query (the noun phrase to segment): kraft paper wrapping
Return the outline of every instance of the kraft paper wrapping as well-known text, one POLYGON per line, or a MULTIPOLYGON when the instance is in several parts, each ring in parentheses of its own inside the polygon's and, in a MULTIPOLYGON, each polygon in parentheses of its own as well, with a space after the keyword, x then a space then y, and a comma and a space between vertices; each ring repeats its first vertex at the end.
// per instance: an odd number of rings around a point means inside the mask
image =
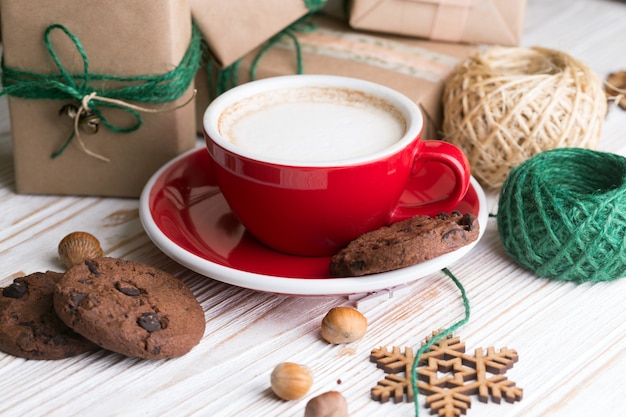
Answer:
MULTIPOLYGON (((441 96, 445 80, 456 66, 478 50, 476 46, 427 41, 396 36, 374 35, 353 30, 343 21, 328 17, 315 17, 316 30, 310 32, 296 33, 303 55, 303 72, 309 74, 327 74, 354 77, 378 83, 400 91, 418 104, 424 114, 425 123, 423 139, 441 139, 440 131, 443 115, 441 96)), ((292 41, 286 37, 283 41, 266 52, 259 61, 256 71, 256 79, 296 73, 296 57, 292 41)), ((239 83, 249 81, 249 69, 252 62, 257 56, 258 51, 253 51, 244 58, 240 66, 239 83)), ((199 99, 198 115, 201 115, 208 104, 208 98, 203 95, 204 99, 199 99)), ((198 83, 206 83, 206 79, 198 83)), ((203 77, 207 74, 199 74, 203 77)))
POLYGON ((349 24, 355 28, 451 42, 459 42, 479 44, 496 44, 506 46, 518 46, 521 40, 527 0, 353 0, 349 7, 349 24))
POLYGON ((211 52, 219 65, 225 67, 231 64, 309 12, 304 0, 267 0, 261 1, 239 0, 189 0, 193 18, 200 29, 211 52))
MULTIPOLYGON (((60 108, 70 101, 25 99, 8 97, 14 153, 16 188, 17 193, 112 196, 123 197, 137 197, 150 176, 168 160, 196 145, 194 102, 172 111, 141 115, 144 124, 132 133, 115 133, 102 126, 95 135, 81 135, 85 145, 90 151, 108 158, 110 162, 104 162, 86 154, 74 140, 56 159, 50 155, 61 147, 73 130, 73 126, 64 124, 59 116, 60 108)), ((2 23, 5 66, 45 74, 59 72, 43 42, 44 30, 53 23, 62 24, 80 40, 89 59, 89 72, 121 76, 156 75, 170 72, 179 64, 189 45, 191 37, 190 11, 186 0, 136 0, 122 5, 110 0, 83 0, 78 7, 75 1, 59 0, 54 2, 35 0, 29 2, 29 12, 24 14, 24 2, 20 0, 2 0, 2 23)), ((64 66, 72 74, 83 74, 83 62, 70 40, 55 31, 51 37, 55 50, 64 66)), ((125 126, 135 121, 128 114, 116 109, 103 109, 110 123, 125 126)), ((142 107, 165 108, 181 105, 193 95, 194 84, 176 101, 158 104, 141 103, 142 107)))

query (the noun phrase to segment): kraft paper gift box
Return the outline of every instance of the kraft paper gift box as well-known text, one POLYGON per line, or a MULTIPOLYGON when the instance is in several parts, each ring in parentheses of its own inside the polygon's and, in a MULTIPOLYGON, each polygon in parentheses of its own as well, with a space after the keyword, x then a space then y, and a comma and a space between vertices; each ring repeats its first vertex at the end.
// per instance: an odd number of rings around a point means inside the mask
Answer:
POLYGON ((228 66, 300 18, 322 6, 325 0, 266 0, 262 1, 248 0, 189 0, 193 18, 200 29, 212 55, 220 66, 224 67, 228 66))
MULTIPOLYGON (((445 80, 456 66, 478 50, 476 46, 429 41, 402 37, 365 33, 353 30, 343 20, 321 16, 314 19, 314 30, 300 32, 293 30, 302 51, 301 61, 303 73, 312 74, 328 74, 360 78, 381 84, 400 91, 417 103, 423 111, 425 121, 423 139, 439 139, 443 113, 441 97, 445 80)), ((283 40, 264 52, 257 63, 255 79, 297 73, 297 58, 292 39, 286 36, 283 40)), ((254 60, 259 58, 259 50, 255 50, 244 57, 239 67, 238 80, 239 84, 250 80, 249 72, 254 60)), ((209 101, 206 97, 198 101, 198 113, 200 118, 209 101)))
POLYGON ((527 0, 353 0, 350 5, 349 14, 349 22, 352 27, 367 30, 425 38, 433 40, 482 44, 496 44, 506 46, 519 46, 522 34, 527 0))
MULTIPOLYGON (((74 131, 70 116, 59 114, 67 103, 80 108, 79 100, 33 99, 8 95, 15 170, 16 189, 18 193, 138 197, 150 176, 168 160, 196 145, 195 104, 189 101, 194 95, 193 75, 188 84, 182 84, 180 96, 168 102, 129 102, 144 108, 155 109, 155 113, 138 111, 142 125, 135 130, 123 133, 109 129, 101 123, 97 133, 89 135, 82 132, 63 147, 74 131), (51 156, 62 149, 56 158, 51 156), (80 146, 79 136, 85 148, 80 146)), ((119 77, 158 76, 175 70, 192 45, 192 24, 187 0, 137 0, 122 4, 109 0, 57 1, 31 0, 27 12, 22 0, 2 0, 2 24, 5 67, 49 77, 61 73, 44 42, 44 32, 53 24, 61 25, 74 35, 84 50, 88 62, 89 86, 109 88, 117 87, 118 80, 97 80, 96 74, 119 77)), ((85 69, 76 44, 62 30, 56 29, 49 32, 50 45, 66 72, 72 76, 78 85, 82 85, 85 69)), ((128 111, 100 106, 101 114, 112 125, 120 129, 128 129, 138 121, 128 111)), ((96 96, 87 106, 98 106, 96 96)), ((199 33, 196 37, 199 52, 199 33)))

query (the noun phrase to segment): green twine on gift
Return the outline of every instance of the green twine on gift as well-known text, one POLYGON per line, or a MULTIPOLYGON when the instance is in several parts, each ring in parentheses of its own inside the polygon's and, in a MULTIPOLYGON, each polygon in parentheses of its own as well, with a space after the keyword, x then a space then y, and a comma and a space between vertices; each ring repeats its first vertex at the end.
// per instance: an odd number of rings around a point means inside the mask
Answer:
MULTIPOLYGON (((314 31, 317 27, 310 19, 314 13, 309 13, 266 41, 258 52, 250 66, 249 73, 250 82, 256 79, 256 71, 261 60, 268 51, 283 41, 285 37, 289 38, 293 43, 295 52, 296 74, 301 74, 304 72, 302 55, 300 44, 296 33, 305 33, 314 31)), ((210 97, 216 97, 220 95, 224 92, 238 85, 238 75, 241 64, 241 60, 237 60, 231 65, 217 71, 217 75, 214 75, 215 71, 215 63, 210 57, 207 61, 207 76, 208 80, 216 79, 216 84, 214 88, 209 87, 210 97)))
MULTIPOLYGON (((118 133, 129 133, 138 130, 142 124, 141 112, 167 111, 172 109, 157 110, 140 108, 127 102, 154 103, 171 102, 181 97, 188 89, 194 78, 200 63, 201 51, 200 45, 201 37, 199 30, 193 25, 190 44, 179 65, 171 71, 164 74, 132 76, 128 77, 94 73, 90 73, 88 56, 79 39, 64 26, 59 24, 52 24, 44 31, 44 43, 51 58, 59 71, 59 74, 44 74, 7 67, 2 61, 2 89, 0 96, 5 95, 26 99, 43 100, 74 100, 80 104, 83 110, 92 112, 99 117, 101 124, 111 131, 118 133), (50 36, 55 29, 63 32, 73 43, 82 60, 83 70, 81 74, 70 74, 63 65, 54 48, 50 36), (134 118, 135 122, 129 126, 117 126, 110 123, 102 112, 103 108, 115 108, 126 112, 134 118), (122 87, 113 88, 95 87, 94 82, 103 86, 124 84, 122 87)), ((60 148, 52 154, 53 159, 61 154, 77 134, 76 124, 75 129, 60 148)))
POLYGON ((219 69, 217 64, 212 56, 207 51, 205 62, 205 70, 207 78, 209 99, 211 100, 220 95, 224 92, 238 85, 239 69, 241 64, 241 60, 237 60, 232 64, 224 68, 219 69), (214 80, 216 84, 212 84, 214 80))
POLYGON ((519 264, 541 277, 577 283, 612 281, 626 276, 626 158, 616 154, 580 148, 559 148, 542 152, 527 160, 512 170, 507 177, 500 192, 497 220, 501 241, 507 253, 519 264))
POLYGON ((316 25, 309 19, 312 15, 308 14, 291 25, 267 41, 254 59, 250 67, 250 80, 256 80, 256 72, 259 62, 268 51, 283 40, 286 37, 290 38, 293 43, 296 57, 296 74, 303 74, 303 64, 301 48, 296 33, 305 33, 315 31, 316 25))
POLYGON ((310 12, 271 38, 266 42, 253 61, 250 67, 249 73, 249 77, 251 81, 256 79, 256 71, 261 58, 272 48, 279 43, 286 37, 290 38, 293 43, 296 56, 296 74, 303 74, 303 64, 301 48, 296 33, 307 33, 316 30, 316 25, 311 21, 311 17, 317 13, 325 4, 327 0, 304 0, 305 5, 310 12))
MULTIPOLYGON (((306 15, 289 26, 265 42, 263 47, 254 60, 249 71, 250 82, 256 79, 256 70, 259 62, 265 53, 282 40, 285 36, 289 37, 293 41, 296 52, 296 74, 303 74, 302 57, 299 42, 294 32, 303 32, 315 30, 314 24, 308 21, 310 17, 320 10, 328 0, 304 0, 304 4, 309 11, 306 15)), ((241 59, 226 67, 216 71, 216 64, 212 58, 207 45, 203 43, 206 48, 205 55, 207 78, 210 82, 215 76, 216 80, 216 84, 214 88, 209 84, 209 96, 213 98, 238 85, 238 76, 241 63, 241 59)))
POLYGON ((314 12, 322 8, 326 2, 328 0, 304 0, 305 5, 309 11, 314 12))
POLYGON ((461 293, 464 309, 464 317, 460 320, 449 327, 435 334, 420 347, 415 356, 411 371, 411 384, 414 395, 413 399, 415 411, 415 416, 419 417, 419 398, 418 375, 418 366, 420 365, 422 355, 430 350, 432 346, 453 333, 468 322, 470 318, 470 303, 465 289, 460 281, 448 268, 441 269, 454 283, 461 293))

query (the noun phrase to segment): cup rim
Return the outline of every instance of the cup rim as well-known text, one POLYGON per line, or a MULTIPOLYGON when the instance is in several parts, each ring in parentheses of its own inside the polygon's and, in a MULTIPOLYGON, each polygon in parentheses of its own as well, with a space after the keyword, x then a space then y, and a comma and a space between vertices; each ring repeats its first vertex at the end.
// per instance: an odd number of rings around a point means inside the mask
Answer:
POLYGON ((266 163, 284 166, 307 167, 325 167, 358 165, 387 158, 401 151, 416 140, 420 139, 423 127, 423 117, 418 105, 402 93, 389 87, 362 79, 350 77, 318 74, 296 74, 271 77, 248 82, 237 86, 225 92, 210 102, 203 116, 203 125, 204 133, 208 140, 231 153, 248 159, 266 163), (327 161, 296 161, 288 159, 268 157, 236 146, 231 143, 222 136, 217 127, 220 116, 223 110, 231 104, 254 94, 290 87, 299 87, 301 86, 341 87, 360 90, 384 99, 393 104, 401 112, 407 123, 407 127, 403 136, 393 144, 377 152, 363 156, 327 161))

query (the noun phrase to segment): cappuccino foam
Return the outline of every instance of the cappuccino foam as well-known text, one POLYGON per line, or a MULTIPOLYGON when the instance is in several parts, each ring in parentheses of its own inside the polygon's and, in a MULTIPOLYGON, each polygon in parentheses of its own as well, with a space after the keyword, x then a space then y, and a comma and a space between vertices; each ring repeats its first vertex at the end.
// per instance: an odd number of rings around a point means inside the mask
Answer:
POLYGON ((221 134, 235 146, 262 157, 275 158, 297 162, 329 162, 365 156, 383 150, 400 140, 406 131, 406 122, 400 111, 386 100, 356 90, 328 87, 299 87, 254 95, 231 105, 221 114, 218 127, 221 134))

